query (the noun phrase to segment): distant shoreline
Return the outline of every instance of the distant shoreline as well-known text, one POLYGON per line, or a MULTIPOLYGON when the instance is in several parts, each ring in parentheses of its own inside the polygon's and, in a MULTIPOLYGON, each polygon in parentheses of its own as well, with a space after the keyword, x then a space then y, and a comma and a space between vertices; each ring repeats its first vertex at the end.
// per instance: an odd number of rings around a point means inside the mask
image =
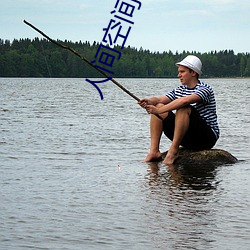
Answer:
MULTIPOLYGON (((245 78, 250 77, 250 53, 241 53, 235 54, 233 50, 213 51, 205 53, 184 51, 182 53, 169 51, 161 53, 157 52, 151 52, 142 48, 138 49, 129 46, 122 49, 120 46, 116 46, 111 50, 100 50, 100 44, 95 42, 91 45, 89 41, 75 43, 66 40, 61 43, 72 48, 85 57, 90 61, 95 61, 95 66, 100 66, 109 72, 112 78, 177 78, 177 68, 175 63, 181 60, 189 54, 193 54, 199 57, 203 64, 203 73, 201 78, 245 78), (117 51, 121 56, 117 59, 117 51), (107 57, 102 59, 103 54, 107 57)), ((0 39, 0 77, 11 77, 72 78, 100 78, 100 73, 75 55, 56 46, 47 40, 36 38, 32 40, 27 38, 18 40, 14 39, 13 41, 0 39)))

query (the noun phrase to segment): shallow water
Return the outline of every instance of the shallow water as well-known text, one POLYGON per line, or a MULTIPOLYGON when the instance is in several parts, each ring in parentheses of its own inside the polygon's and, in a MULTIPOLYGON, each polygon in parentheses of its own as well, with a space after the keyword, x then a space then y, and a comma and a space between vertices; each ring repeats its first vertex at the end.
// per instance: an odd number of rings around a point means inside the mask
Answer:
MULTIPOLYGON (((99 85, 105 98, 102 102, 96 90, 82 79, 0 79, 0 182, 1 186, 0 221, 0 249, 232 249, 249 249, 250 241, 250 198, 249 194, 250 172, 250 120, 249 79, 209 79, 205 81, 213 87, 216 95, 221 136, 216 146, 230 152, 240 160, 238 164, 215 167, 174 167, 170 168, 160 164, 147 164, 142 162, 148 150, 149 144, 148 115, 128 96, 110 82, 99 85)), ((120 79, 119 82, 140 97, 163 94, 179 84, 177 79, 120 79)), ((166 139, 161 144, 162 150, 167 150, 170 144, 166 139)))

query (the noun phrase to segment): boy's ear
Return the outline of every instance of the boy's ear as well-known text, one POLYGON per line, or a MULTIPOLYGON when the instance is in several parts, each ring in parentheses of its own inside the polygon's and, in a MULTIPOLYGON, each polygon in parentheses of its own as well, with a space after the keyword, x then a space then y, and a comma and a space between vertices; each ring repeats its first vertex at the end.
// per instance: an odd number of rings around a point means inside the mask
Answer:
POLYGON ((191 72, 192 76, 197 76, 198 78, 198 73, 193 70, 191 72))

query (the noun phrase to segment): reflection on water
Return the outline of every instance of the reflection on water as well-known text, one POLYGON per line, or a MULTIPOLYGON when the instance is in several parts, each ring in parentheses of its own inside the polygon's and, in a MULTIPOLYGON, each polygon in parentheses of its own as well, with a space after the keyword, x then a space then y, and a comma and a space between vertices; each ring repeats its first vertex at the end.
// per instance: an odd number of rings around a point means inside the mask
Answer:
POLYGON ((155 215, 153 224, 158 223, 165 228, 169 242, 170 249, 185 249, 185 247, 192 249, 200 249, 199 247, 206 245, 208 247, 214 240, 210 237, 216 227, 215 219, 217 211, 210 205, 216 201, 218 193, 217 187, 218 183, 216 180, 216 167, 212 166, 196 167, 198 166, 166 166, 159 163, 149 163, 148 173, 146 177, 150 190, 149 199, 153 199, 156 203, 152 212, 150 213, 155 215), (166 217, 169 220, 166 222, 166 217), (167 223, 162 223, 164 221, 167 223))
POLYGON ((247 192, 248 187, 247 178, 239 184, 235 176, 240 176, 246 170, 238 163, 233 165, 215 166, 173 166, 166 166, 159 163, 150 163, 148 166, 148 172, 145 178, 149 191, 145 207, 146 212, 145 217, 149 230, 156 233, 151 238, 157 248, 162 249, 163 244, 168 246, 168 249, 249 249, 249 239, 250 231, 248 222, 250 222, 247 206, 250 200, 249 197, 243 196, 239 193, 247 192), (237 215, 233 213, 236 209, 238 211, 237 215), (157 228, 163 229, 158 232, 157 228))
POLYGON ((149 164, 149 170, 148 177, 150 186, 153 182, 154 184, 158 183, 159 185, 164 184, 172 186, 181 190, 183 189, 194 190, 205 190, 207 191, 216 188, 216 184, 214 181, 216 173, 216 166, 211 165, 199 166, 192 165, 178 166, 173 165, 165 167, 165 171, 164 171, 161 163, 153 162, 149 164))

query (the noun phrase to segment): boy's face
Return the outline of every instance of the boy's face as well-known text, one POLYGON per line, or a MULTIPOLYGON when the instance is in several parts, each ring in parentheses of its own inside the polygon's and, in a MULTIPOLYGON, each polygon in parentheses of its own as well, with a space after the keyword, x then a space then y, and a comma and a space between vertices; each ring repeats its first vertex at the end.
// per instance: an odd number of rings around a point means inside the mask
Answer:
POLYGON ((196 77, 196 73, 188 68, 184 66, 178 66, 178 77, 180 80, 180 81, 183 85, 187 85, 193 81, 194 77, 196 77))

